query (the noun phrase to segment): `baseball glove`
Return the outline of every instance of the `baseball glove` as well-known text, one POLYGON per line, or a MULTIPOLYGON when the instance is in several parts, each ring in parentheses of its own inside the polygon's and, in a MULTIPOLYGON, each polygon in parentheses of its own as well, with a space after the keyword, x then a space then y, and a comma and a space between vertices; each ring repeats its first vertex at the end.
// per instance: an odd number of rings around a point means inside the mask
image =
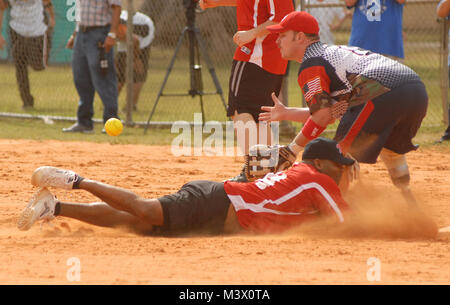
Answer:
POLYGON ((245 163, 244 170, 246 177, 250 182, 264 177, 268 173, 282 171, 292 166, 296 159, 295 155, 287 146, 273 145, 275 146, 263 145, 256 145, 250 148, 249 153, 245 157, 245 163))

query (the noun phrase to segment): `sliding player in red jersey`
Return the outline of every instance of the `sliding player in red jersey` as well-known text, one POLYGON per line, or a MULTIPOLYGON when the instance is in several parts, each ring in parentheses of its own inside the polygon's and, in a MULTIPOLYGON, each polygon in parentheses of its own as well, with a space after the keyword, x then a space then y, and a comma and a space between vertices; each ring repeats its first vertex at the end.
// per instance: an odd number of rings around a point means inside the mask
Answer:
POLYGON ((245 231, 259 233, 273 233, 282 232, 308 221, 328 216, 335 218, 337 223, 343 223, 346 217, 345 211, 349 207, 342 197, 338 185, 345 167, 353 164, 354 160, 344 157, 335 141, 318 137, 307 145, 303 153, 303 162, 297 163, 288 170, 276 173, 270 173, 263 178, 250 183, 201 181, 195 181, 185 184, 178 192, 155 199, 145 199, 128 190, 84 178, 72 171, 47 166, 38 168, 33 174, 31 180, 32 184, 40 188, 20 216, 18 226, 22 230, 27 230, 37 221, 48 221, 56 217, 67 217, 95 225, 107 227, 125 226, 142 233, 154 233, 168 235, 203 232, 219 234, 229 231, 230 227, 245 231), (57 201, 47 188, 82 189, 98 197, 103 202, 91 203, 69 203, 57 201))

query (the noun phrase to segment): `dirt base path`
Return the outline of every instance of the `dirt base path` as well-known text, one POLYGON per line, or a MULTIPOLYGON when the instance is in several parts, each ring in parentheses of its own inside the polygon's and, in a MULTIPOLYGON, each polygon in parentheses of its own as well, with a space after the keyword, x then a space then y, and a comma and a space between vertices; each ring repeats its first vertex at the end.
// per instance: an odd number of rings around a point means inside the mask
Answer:
MULTIPOLYGON (((237 174, 242 164, 233 157, 172 157, 169 147, 99 144, 72 142, 16 140, 0 140, 0 283, 7 284, 280 284, 369 284, 368 279, 375 279, 374 267, 379 266, 381 284, 419 283, 450 284, 450 231, 436 234, 437 228, 450 227, 450 153, 436 148, 419 150, 408 155, 412 176, 412 188, 421 202, 421 208, 428 216, 405 207, 401 197, 392 185, 382 164, 362 165, 363 185, 352 188, 347 197, 355 212, 355 218, 339 228, 326 228, 326 223, 311 224, 282 235, 257 236, 240 235, 169 238, 141 236, 119 229, 99 228, 73 220, 61 218, 53 221, 53 227, 36 225, 24 233, 16 229, 17 218, 35 190, 30 183, 30 175, 37 166, 49 165, 72 169, 87 177, 131 189, 145 197, 155 197, 177 191, 180 186, 191 180, 203 179, 220 181, 237 174), (80 266, 80 282, 73 282, 72 268, 80 266)), ((55 191, 56 196, 62 201, 85 202, 97 201, 94 196, 82 191, 55 191)))

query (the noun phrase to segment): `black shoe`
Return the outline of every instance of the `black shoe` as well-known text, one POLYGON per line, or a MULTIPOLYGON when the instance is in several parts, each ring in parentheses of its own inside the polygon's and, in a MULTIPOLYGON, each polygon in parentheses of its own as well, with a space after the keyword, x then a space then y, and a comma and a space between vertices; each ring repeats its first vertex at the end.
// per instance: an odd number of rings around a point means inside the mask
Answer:
POLYGON ((445 134, 445 135, 441 137, 440 142, 446 141, 450 140, 450 134, 445 134))
POLYGON ((75 123, 75 124, 68 128, 64 128, 63 127, 62 132, 72 132, 89 133, 93 133, 93 127, 87 127, 82 125, 78 123, 75 123))
POLYGON ((228 181, 232 182, 236 182, 243 183, 249 182, 246 176, 244 171, 243 170, 240 174, 228 180, 228 181))

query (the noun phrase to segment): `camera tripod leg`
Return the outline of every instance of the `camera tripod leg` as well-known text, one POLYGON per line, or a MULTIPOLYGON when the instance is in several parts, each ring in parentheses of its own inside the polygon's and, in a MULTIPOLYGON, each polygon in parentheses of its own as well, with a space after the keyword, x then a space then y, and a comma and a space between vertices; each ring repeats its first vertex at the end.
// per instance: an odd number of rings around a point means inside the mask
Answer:
POLYGON ((146 134, 149 124, 151 120, 156 109, 156 107, 162 94, 169 77, 170 74, 172 70, 178 53, 180 49, 184 39, 185 34, 188 29, 187 26, 181 33, 178 40, 174 53, 172 57, 162 84, 154 104, 151 112, 147 121, 147 122, 146 126, 144 130, 144 134, 146 134))
POLYGON ((199 47, 199 49, 207 65, 208 69, 213 81, 216 88, 217 93, 220 97, 223 105, 225 109, 225 111, 227 111, 227 107, 223 96, 223 91, 221 87, 220 83, 217 77, 214 67, 207 51, 207 49, 200 32, 196 27, 195 30, 195 34, 199 47))

